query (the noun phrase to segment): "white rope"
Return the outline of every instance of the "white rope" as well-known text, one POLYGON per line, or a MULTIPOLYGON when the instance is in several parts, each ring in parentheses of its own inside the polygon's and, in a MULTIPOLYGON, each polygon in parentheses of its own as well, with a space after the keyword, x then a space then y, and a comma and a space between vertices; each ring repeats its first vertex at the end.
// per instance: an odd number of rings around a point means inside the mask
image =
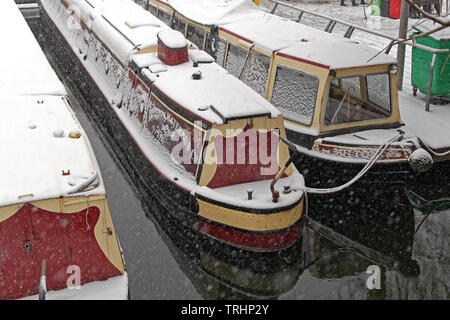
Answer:
POLYGON ((403 135, 401 134, 389 140, 385 144, 381 145, 375 154, 371 159, 357 175, 352 179, 346 183, 340 186, 332 188, 327 188, 323 189, 315 188, 304 187, 304 192, 308 193, 319 194, 326 194, 338 192, 350 186, 361 178, 376 162, 381 156, 386 149, 388 147, 394 142, 399 140, 403 135))
POLYGON ((72 194, 81 192, 92 184, 97 179, 98 175, 97 171, 96 173, 95 171, 87 180, 83 182, 78 185, 73 187, 67 191, 67 194, 72 194))
POLYGON ((427 150, 436 156, 445 156, 450 154, 450 150, 442 153, 438 153, 432 150, 432 148, 428 146, 425 142, 421 141, 427 150))

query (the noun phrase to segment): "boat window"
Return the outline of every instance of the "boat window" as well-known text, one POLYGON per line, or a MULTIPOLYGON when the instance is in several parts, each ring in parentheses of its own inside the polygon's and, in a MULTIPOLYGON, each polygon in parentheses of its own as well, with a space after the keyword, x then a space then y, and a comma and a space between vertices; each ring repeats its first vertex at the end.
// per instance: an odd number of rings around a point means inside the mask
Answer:
POLYGON ((197 45, 199 49, 204 50, 203 45, 204 47, 204 43, 205 31, 190 24, 188 24, 187 32, 186 37, 187 39, 197 45))
POLYGON ((226 49, 226 43, 224 40, 220 39, 219 38, 218 45, 218 46, 216 54, 216 60, 219 65, 224 66, 224 60, 226 49))
POLYGON ((148 6, 147 10, 152 14, 155 16, 157 16, 158 10, 158 8, 149 2, 148 5, 148 6))
POLYGON ((260 53, 252 50, 246 63, 244 70, 242 74, 241 79, 243 81, 262 96, 265 96, 267 80, 269 75, 270 57, 260 53))
POLYGON ((306 125, 310 125, 312 122, 319 83, 318 77, 285 67, 278 66, 272 96, 272 104, 280 109, 284 118, 306 125))
POLYGON ((174 29, 180 32, 184 35, 185 35, 186 23, 184 20, 179 18, 175 16, 174 19, 174 29))
POLYGON ((236 77, 239 77, 240 74, 245 62, 247 54, 247 50, 245 50, 235 45, 230 43, 229 46, 228 53, 226 61, 226 70, 236 77))
POLYGON ((365 121, 390 117, 391 112, 390 89, 390 82, 388 74, 375 74, 373 75, 348 77, 348 78, 335 79, 331 81, 328 96, 328 100, 325 115, 324 124, 329 125, 365 121))
POLYGON ((382 108, 390 113, 391 109, 390 94, 390 83, 388 74, 379 74, 367 76, 368 98, 369 102, 373 103, 378 106, 382 108))
POLYGON ((158 10, 158 18, 164 22, 165 24, 170 26, 171 24, 171 15, 168 13, 162 10, 158 10))
POLYGON ((205 46, 204 50, 209 54, 212 56, 214 56, 212 49, 213 41, 211 41, 211 34, 210 32, 206 32, 206 39, 205 46))

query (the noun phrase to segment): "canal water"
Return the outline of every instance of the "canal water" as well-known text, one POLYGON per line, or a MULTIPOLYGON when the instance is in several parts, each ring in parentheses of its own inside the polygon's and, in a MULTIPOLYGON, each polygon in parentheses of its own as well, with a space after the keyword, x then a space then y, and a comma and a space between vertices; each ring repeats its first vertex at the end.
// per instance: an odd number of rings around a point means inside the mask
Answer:
POLYGON ((307 215, 301 236, 292 248, 272 254, 255 253, 249 254, 238 249, 227 248, 213 240, 204 238, 187 227, 169 220, 169 214, 151 192, 141 186, 137 177, 123 164, 101 129, 101 125, 84 112, 83 103, 70 79, 64 78, 48 49, 38 20, 28 20, 30 25, 50 61, 68 89, 73 109, 89 137, 101 169, 116 230, 123 248, 128 275, 131 299, 379 299, 449 299, 450 276, 449 243, 450 185, 430 186, 426 191, 410 190, 405 185, 381 186, 363 186, 331 195, 309 198, 307 215))

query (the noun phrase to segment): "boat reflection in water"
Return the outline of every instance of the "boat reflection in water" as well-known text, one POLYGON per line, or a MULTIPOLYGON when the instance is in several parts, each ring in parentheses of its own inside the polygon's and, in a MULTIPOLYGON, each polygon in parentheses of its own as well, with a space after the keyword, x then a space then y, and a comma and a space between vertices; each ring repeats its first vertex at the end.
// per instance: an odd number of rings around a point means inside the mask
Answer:
MULTIPOLYGON (((154 222, 175 260, 201 296, 206 299, 397 299, 433 299, 448 296, 448 284, 443 280, 448 272, 448 264, 445 259, 448 255, 448 228, 444 222, 448 217, 450 202, 443 197, 439 200, 428 201, 420 198, 425 208, 442 209, 442 215, 434 214, 425 220, 416 233, 416 229, 429 211, 419 211, 413 202, 410 190, 406 190, 404 184, 382 189, 378 184, 375 188, 354 188, 337 194, 320 197, 316 196, 309 198, 308 218, 304 220, 301 235, 292 247, 270 253, 244 250, 207 237, 191 227, 192 221, 174 224, 170 219, 164 204, 152 196, 141 200, 148 217, 154 222), (367 271, 373 264, 380 268, 380 289, 368 290, 367 281, 370 275, 367 271)), ((153 193, 138 186, 140 195, 153 193)))
POLYGON ((275 299, 280 295, 290 290, 296 283, 303 270, 301 255, 302 237, 298 238, 293 245, 287 248, 272 252, 261 252, 251 251, 236 247, 208 237, 190 226, 191 221, 175 224, 168 218, 167 209, 155 198, 146 196, 145 200, 142 201, 142 205, 147 215, 156 225, 162 238, 180 267, 202 297, 206 299, 275 299))
POLYGON ((315 279, 328 280, 330 293, 320 298, 353 299, 437 299, 448 298, 448 284, 447 276, 449 271, 448 258, 448 216, 450 205, 450 193, 445 197, 445 192, 449 188, 438 187, 435 193, 441 194, 441 199, 429 201, 401 185, 386 189, 380 189, 378 185, 375 191, 369 187, 346 191, 338 197, 314 197, 311 201, 308 222, 303 235, 305 264, 312 264, 308 270, 315 279), (369 267, 375 265, 380 268, 380 288, 368 289, 369 278, 373 273, 369 267), (427 218, 430 212, 439 213, 427 218))

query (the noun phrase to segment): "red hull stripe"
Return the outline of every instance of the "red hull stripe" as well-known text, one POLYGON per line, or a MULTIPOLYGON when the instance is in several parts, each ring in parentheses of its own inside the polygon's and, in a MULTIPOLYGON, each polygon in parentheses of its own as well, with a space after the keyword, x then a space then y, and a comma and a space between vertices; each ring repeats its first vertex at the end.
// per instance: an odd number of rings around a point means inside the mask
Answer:
POLYGON ((297 224, 290 228, 280 232, 270 233, 259 233, 245 232, 234 229, 203 220, 200 220, 198 230, 203 233, 231 244, 254 249, 261 249, 272 250, 286 247, 296 241, 299 237, 301 233, 303 224, 303 220, 299 221, 297 224))

